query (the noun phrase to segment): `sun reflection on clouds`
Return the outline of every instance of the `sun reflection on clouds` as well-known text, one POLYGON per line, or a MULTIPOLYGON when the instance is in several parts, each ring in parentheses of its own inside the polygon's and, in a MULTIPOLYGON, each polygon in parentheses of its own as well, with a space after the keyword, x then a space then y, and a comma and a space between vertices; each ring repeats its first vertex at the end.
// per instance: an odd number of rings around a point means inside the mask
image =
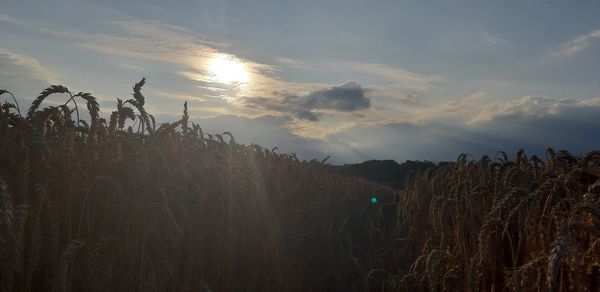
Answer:
POLYGON ((190 66, 186 70, 178 72, 179 75, 191 80, 198 82, 197 87, 214 92, 219 98, 231 101, 248 94, 252 86, 256 85, 257 78, 259 78, 255 64, 231 54, 223 53, 214 51, 208 55, 200 55, 189 62, 190 66))
MULTIPOLYGON (((345 74, 349 72, 357 78, 375 76, 384 80, 383 85, 373 89, 380 95, 395 95, 410 88, 410 93, 430 90, 432 83, 439 82, 440 78, 410 72, 380 64, 348 62, 310 63, 284 57, 259 61, 238 53, 226 44, 210 41, 204 36, 184 28, 157 22, 137 20, 109 22, 113 30, 109 33, 75 31, 61 37, 74 39, 84 47, 108 54, 120 56, 126 64, 140 64, 141 68, 123 64, 122 68, 152 70, 155 62, 163 63, 180 77, 176 81, 184 87, 178 89, 168 86, 159 89, 154 93, 166 103, 172 103, 176 100, 188 100, 202 103, 198 112, 202 116, 212 116, 222 114, 250 117, 266 115, 286 118, 287 127, 296 135, 307 137, 323 138, 362 122, 374 119, 387 119, 391 116, 397 116, 399 108, 392 105, 393 100, 377 113, 370 105, 354 107, 343 107, 353 104, 350 100, 352 96, 338 96, 340 91, 351 90, 326 82, 289 80, 281 73, 288 69, 325 72, 332 74, 345 74)), ((381 98, 377 95, 373 99, 375 107, 381 98)))
POLYGON ((231 55, 219 54, 215 54, 215 56, 211 57, 206 64, 207 71, 214 80, 213 81, 230 84, 241 84, 248 83, 250 80, 249 74, 246 65, 241 60, 231 55))

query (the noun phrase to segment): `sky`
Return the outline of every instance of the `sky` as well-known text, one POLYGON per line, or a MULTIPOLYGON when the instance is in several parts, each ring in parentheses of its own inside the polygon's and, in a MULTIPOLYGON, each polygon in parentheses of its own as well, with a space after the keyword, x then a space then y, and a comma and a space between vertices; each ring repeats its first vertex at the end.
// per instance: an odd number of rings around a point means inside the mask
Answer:
MULTIPOLYGON (((151 1, 68 0, 46 1, 0 0, 0 88, 12 91, 24 108, 45 88, 52 84, 62 84, 74 92, 90 92, 99 99, 102 115, 108 117, 116 105, 116 98, 130 98, 133 84, 143 77, 148 79, 143 89, 148 112, 154 114, 159 122, 174 122, 181 118, 184 102, 188 102, 191 119, 209 133, 231 132, 238 142, 278 148, 281 153, 293 152, 303 159, 322 159, 329 156, 332 163, 350 163, 373 159, 453 161, 462 153, 493 156, 501 150, 513 153, 523 147, 529 154, 543 154, 546 148, 565 149, 577 155, 600 147, 600 1, 517 0, 495 1, 456 0, 450 1, 413 0, 399 1, 151 1)), ((51 96, 45 104, 64 102, 64 97, 51 96)))

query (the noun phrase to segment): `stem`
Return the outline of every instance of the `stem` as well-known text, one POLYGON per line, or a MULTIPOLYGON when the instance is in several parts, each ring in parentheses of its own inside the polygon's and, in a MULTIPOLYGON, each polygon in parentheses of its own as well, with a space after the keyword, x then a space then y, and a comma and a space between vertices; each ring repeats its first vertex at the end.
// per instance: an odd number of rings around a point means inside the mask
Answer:
POLYGON ((19 105, 17 100, 14 95, 9 91, 5 91, 9 94, 10 94, 15 103, 16 108, 19 115, 20 116, 22 116, 21 113, 19 105))
POLYGON ((74 97, 75 97, 79 95, 72 95, 69 91, 70 99, 63 105, 66 105, 72 100, 75 105, 76 114, 77 120, 77 126, 81 125, 80 124, 80 118, 78 108, 78 106, 74 97))

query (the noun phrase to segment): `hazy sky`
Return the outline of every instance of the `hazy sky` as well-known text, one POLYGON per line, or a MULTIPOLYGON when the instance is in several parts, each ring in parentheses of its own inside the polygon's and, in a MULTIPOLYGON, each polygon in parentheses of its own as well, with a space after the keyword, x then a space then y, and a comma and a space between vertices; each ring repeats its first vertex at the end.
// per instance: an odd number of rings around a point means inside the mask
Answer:
MULTIPOLYGON (((546 147, 565 148, 577 154, 600 147, 600 1, 516 0, 512 1, 192 1, 25 1, 0 0, 0 87, 12 91, 25 105, 49 84, 64 84, 74 91, 90 92, 99 98, 105 117, 115 108, 116 98, 129 98, 133 84, 143 77, 148 77, 144 91, 149 111, 161 121, 172 122, 180 118, 184 101, 188 101, 192 119, 210 133, 232 132, 238 141, 271 147, 278 146, 281 152, 295 152, 303 159, 331 157, 330 161, 341 163, 375 159, 410 159, 453 160, 462 152, 494 155, 499 150, 514 151, 523 146, 530 153, 541 153, 546 147)), ((54 95, 48 103, 60 101, 62 97, 54 95)))

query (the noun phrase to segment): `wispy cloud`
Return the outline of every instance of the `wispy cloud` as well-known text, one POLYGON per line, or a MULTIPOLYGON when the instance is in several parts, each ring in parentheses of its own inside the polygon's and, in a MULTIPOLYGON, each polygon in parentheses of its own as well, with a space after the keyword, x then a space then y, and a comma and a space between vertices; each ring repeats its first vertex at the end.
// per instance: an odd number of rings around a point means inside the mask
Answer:
POLYGON ((224 43, 208 41, 204 36, 193 32, 186 28, 156 21, 133 18, 129 20, 111 21, 105 21, 107 26, 99 28, 95 31, 86 31, 75 29, 56 27, 50 24, 29 22, 16 19, 4 14, 0 14, 0 22, 21 29, 40 34, 67 40, 74 42, 80 45, 97 51, 115 55, 140 59, 173 63, 188 63, 217 52, 219 48, 227 47, 224 43))
POLYGON ((145 69, 140 66, 127 63, 116 63, 115 65, 122 68, 133 71, 141 72, 145 71, 143 70, 145 69))
MULTIPOLYGON (((189 80, 198 82, 198 86, 209 91, 218 92, 217 96, 228 97, 239 94, 253 94, 270 95, 269 87, 271 91, 286 90, 294 91, 298 86, 280 80, 273 75, 274 67, 266 64, 258 63, 222 52, 229 46, 224 43, 211 40, 186 28, 155 21, 151 21, 134 18, 127 20, 105 22, 108 26, 99 28, 95 31, 88 31, 57 28, 50 25, 43 25, 18 20, 0 13, 0 21, 9 25, 38 34, 73 42, 83 47, 106 54, 146 61, 169 63, 181 67, 176 73, 189 80), (251 90, 242 92, 237 88, 229 84, 214 82, 206 68, 206 62, 217 55, 226 55, 234 57, 244 64, 252 78, 252 88, 243 86, 251 90)), ((118 66, 128 69, 138 71, 142 69, 138 66, 120 62, 118 66)))
POLYGON ((488 43, 492 45, 499 46, 510 45, 510 42, 490 32, 486 31, 482 31, 481 33, 484 40, 488 43))
MULTIPOLYGON (((353 83, 359 90, 353 91, 347 88, 326 83, 288 81, 280 78, 279 71, 290 67, 311 70, 317 70, 335 74, 351 73, 360 77, 380 80, 379 84, 373 85, 372 89, 379 96, 397 96, 399 100, 412 101, 424 91, 429 90, 444 78, 440 76, 416 73, 379 63, 357 62, 334 62, 311 64, 288 58, 279 58, 276 65, 259 63, 239 56, 232 56, 244 64, 251 80, 245 84, 231 84, 219 82, 212 78, 206 68, 206 61, 217 55, 224 55, 223 50, 227 50, 227 44, 213 41, 188 29, 155 21, 150 21, 133 18, 125 21, 109 21, 106 27, 97 28, 98 31, 86 31, 54 29, 50 26, 33 25, 15 20, 9 17, 2 17, 0 21, 7 21, 11 24, 52 36, 70 40, 86 48, 107 54, 128 58, 173 64, 179 68, 175 73, 191 82, 203 90, 207 97, 217 97, 230 101, 231 113, 253 110, 263 114, 288 114, 292 112, 298 120, 321 120, 319 116, 324 113, 332 115, 355 109, 368 109, 371 105, 370 99, 366 98, 364 88, 357 84, 353 83), (338 96, 341 92, 345 96, 338 96)), ((170 99, 183 98, 189 94, 183 93, 172 94, 169 90, 162 90, 159 96, 170 99)), ((138 71, 144 69, 129 62, 119 62, 118 66, 126 69, 138 71)), ((197 96, 197 92, 188 96, 197 96)))
POLYGON ((591 108, 600 109, 600 97, 585 99, 555 99, 543 96, 526 96, 519 99, 501 103, 491 103, 485 106, 474 116, 470 119, 469 123, 478 123, 487 122, 499 118, 517 115, 532 118, 541 118, 559 115, 572 110, 591 108))
POLYGON ((290 66, 299 66, 303 64, 303 62, 302 61, 290 58, 282 57, 280 57, 276 59, 281 65, 290 66))
POLYGON ((587 34, 577 37, 564 43, 560 45, 558 49, 554 51, 552 55, 555 57, 566 56, 570 56, 580 52, 594 44, 600 37, 600 29, 591 32, 587 34))
POLYGON ((113 21, 107 22, 112 26, 111 33, 94 33, 81 39, 81 45, 96 50, 107 53, 136 58, 173 63, 191 63, 195 62, 199 59, 208 57, 212 54, 218 52, 217 47, 223 47, 224 44, 214 42, 210 42, 203 37, 185 28, 154 21, 140 20, 135 19, 126 21, 113 21))
POLYGON ((485 105, 490 103, 492 99, 489 93, 485 91, 478 91, 460 98, 451 100, 431 107, 428 107, 415 111, 415 115, 413 120, 421 123, 426 121, 435 120, 452 119, 463 120, 467 120, 474 115, 476 115, 485 105))
POLYGON ((351 72, 380 77, 389 83, 401 86, 405 88, 422 90, 429 89, 439 82, 445 80, 444 76, 423 74, 412 72, 399 68, 380 63, 364 62, 340 62, 326 63, 323 68, 336 72, 351 72))
POLYGON ((39 90, 57 82, 58 75, 41 64, 37 59, 7 50, 0 48, 0 88, 11 90, 20 97, 22 93, 29 95, 34 94, 39 90), (36 92, 32 92, 34 89, 36 92))
POLYGON ((150 93, 152 93, 160 97, 163 97, 169 99, 175 100, 188 101, 190 100, 202 102, 206 101, 206 99, 202 97, 189 95, 190 94, 168 92, 158 90, 154 90, 150 93))
POLYGON ((15 68, 9 68, 10 66, 23 68, 17 71, 16 73, 22 72, 29 75, 32 78, 49 82, 55 82, 57 75, 42 65, 37 59, 20 54, 4 49, 0 48, 0 58, 3 62, 3 66, 0 66, 2 69, 1 73, 7 76, 14 73, 11 69, 15 68))

